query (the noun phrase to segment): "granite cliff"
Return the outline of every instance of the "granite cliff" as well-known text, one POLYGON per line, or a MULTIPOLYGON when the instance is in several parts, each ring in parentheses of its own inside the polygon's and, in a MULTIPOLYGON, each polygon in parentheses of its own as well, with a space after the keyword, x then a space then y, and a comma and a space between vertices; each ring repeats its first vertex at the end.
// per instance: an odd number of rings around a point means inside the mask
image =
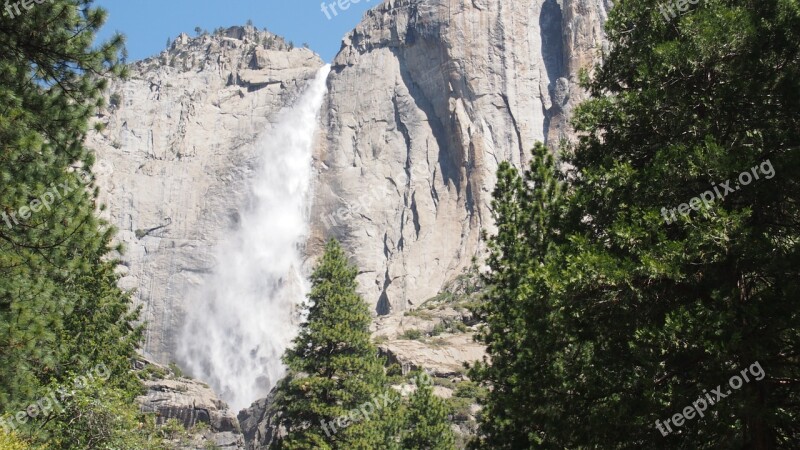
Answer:
POLYGON ((214 248, 227 231, 237 224, 247 188, 257 161, 257 138, 275 121, 281 109, 292 104, 323 64, 323 60, 306 48, 290 48, 280 37, 249 27, 234 27, 214 34, 191 38, 183 33, 160 55, 132 64, 129 80, 113 82, 109 90, 110 105, 97 120, 106 125, 105 131, 91 135, 89 145, 98 151, 97 172, 107 219, 119 229, 118 238, 124 245, 122 288, 136 289, 135 302, 143 307, 143 318, 148 324, 144 351, 147 356, 164 363, 175 360, 176 340, 186 310, 192 303, 189 293, 214 267, 214 248))
POLYGON ((406 310, 437 294, 445 284, 459 275, 481 251, 480 230, 492 228, 489 205, 498 163, 508 160, 518 166, 526 164, 535 141, 554 143, 569 137, 565 123, 573 106, 584 97, 577 85, 578 69, 591 67, 603 44, 602 25, 609 2, 600 0, 519 1, 389 0, 367 13, 361 24, 345 37, 329 78, 329 96, 323 112, 323 134, 315 160, 317 188, 312 207, 312 254, 331 234, 341 240, 353 253, 361 270, 360 281, 364 294, 380 315, 406 310))

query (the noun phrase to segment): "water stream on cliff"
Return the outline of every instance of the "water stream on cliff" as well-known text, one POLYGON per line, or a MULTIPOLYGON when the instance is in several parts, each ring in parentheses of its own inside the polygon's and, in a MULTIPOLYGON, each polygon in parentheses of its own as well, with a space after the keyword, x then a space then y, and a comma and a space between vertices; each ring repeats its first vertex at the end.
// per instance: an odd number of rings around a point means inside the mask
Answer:
POLYGON ((278 122, 263 134, 257 143, 260 159, 246 205, 240 209, 240 225, 218 246, 214 271, 205 279, 204 286, 193 297, 178 347, 178 358, 192 375, 208 383, 236 411, 265 396, 284 371, 280 358, 297 330, 297 307, 303 300, 308 285, 301 268, 302 260, 300 247, 305 241, 308 228, 308 201, 311 178, 311 159, 314 132, 317 128, 317 116, 326 92, 326 79, 331 67, 327 66, 320 70, 294 105, 280 112, 278 122))

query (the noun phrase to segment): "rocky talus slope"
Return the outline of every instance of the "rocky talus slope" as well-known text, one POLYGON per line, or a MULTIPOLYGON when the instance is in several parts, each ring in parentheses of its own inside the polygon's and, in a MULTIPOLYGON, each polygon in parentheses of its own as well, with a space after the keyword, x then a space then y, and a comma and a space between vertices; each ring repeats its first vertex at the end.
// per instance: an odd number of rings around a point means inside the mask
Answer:
POLYGON ((183 376, 171 368, 144 360, 140 360, 135 363, 135 371, 143 381, 146 388, 145 394, 136 398, 141 410, 155 415, 157 425, 161 426, 166 444, 176 450, 186 450, 214 448, 220 450, 241 450, 245 448, 245 442, 236 415, 228 407, 206 384, 183 376))

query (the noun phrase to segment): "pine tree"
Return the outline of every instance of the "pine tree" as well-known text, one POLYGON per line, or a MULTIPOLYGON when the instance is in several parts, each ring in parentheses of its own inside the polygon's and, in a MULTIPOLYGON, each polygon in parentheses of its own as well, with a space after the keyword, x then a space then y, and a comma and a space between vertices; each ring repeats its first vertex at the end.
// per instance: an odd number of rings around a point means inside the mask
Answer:
POLYGON ((490 270, 484 277, 486 288, 485 300, 475 312, 486 323, 477 336, 486 346, 491 360, 475 365, 470 372, 471 379, 491 387, 483 406, 479 439, 472 444, 473 448, 498 449, 530 448, 541 443, 550 426, 563 427, 554 391, 560 388, 557 370, 565 340, 558 326, 558 310, 548 292, 554 280, 550 265, 557 253, 552 250, 560 242, 559 223, 563 214, 564 185, 553 156, 543 144, 536 144, 529 168, 522 175, 506 161, 500 165, 492 206, 497 231, 488 241, 490 255, 487 262, 490 270))
MULTIPOLYGON (((571 188, 556 239, 545 255, 542 297, 550 300, 552 332, 543 337, 556 343, 551 360, 553 380, 543 379, 540 390, 553 414, 533 418, 515 413, 519 406, 508 393, 508 409, 491 402, 482 428, 488 441, 500 437, 490 432, 504 429, 518 436, 516 447, 507 442, 495 448, 791 448, 800 442, 798 419, 800 320, 795 302, 800 286, 800 246, 798 205, 800 157, 800 5, 786 0, 707 0, 684 14, 667 21, 653 2, 619 2, 610 13, 607 29, 612 48, 588 85, 593 98, 578 109, 575 121, 581 140, 566 161, 573 167, 571 188), (705 394, 714 395, 705 413, 664 427, 665 420, 683 412, 705 394), (729 389, 729 380, 748 372, 750 381, 729 389), (763 367, 762 379, 756 379, 753 367, 763 367), (535 439, 523 440, 528 430, 536 432, 535 439), (723 398, 710 393, 720 385, 723 398)), ((519 338, 489 350, 494 364, 496 355, 508 372, 489 378, 501 387, 536 386, 537 376, 515 365, 511 349, 523 349, 519 338)), ((530 295, 513 296, 538 275, 512 272, 500 302, 515 304, 530 295)), ((511 314, 504 319, 511 334, 540 329, 531 317, 519 317, 520 309, 508 305, 511 314)), ((503 254, 504 264, 512 265, 524 251, 512 248, 510 256, 503 254)), ((547 351, 529 356, 531 362, 546 362, 547 351)), ((524 202, 514 201, 507 211, 527 210, 524 202)))
POLYGON ((384 420, 398 400, 396 393, 388 388, 382 362, 372 341, 369 329, 371 322, 368 306, 356 291, 357 269, 349 263, 340 245, 333 240, 326 245, 325 252, 310 279, 312 287, 308 297, 306 322, 301 325, 299 334, 283 358, 290 372, 280 385, 282 422, 288 434, 273 447, 284 449, 319 448, 348 449, 390 448, 393 432, 384 420), (367 405, 373 405, 373 413, 367 405))
MULTIPOLYGON (((0 15, 0 148, 0 411, 16 411, 41 397, 48 386, 66 384, 102 362, 114 373, 105 386, 131 401, 140 387, 128 369, 142 330, 133 325, 137 313, 130 310, 130 298, 116 287, 115 262, 109 260, 113 230, 96 216, 97 193, 90 171, 95 159, 84 143, 89 121, 102 101, 108 77, 125 75, 123 40, 120 35, 95 46, 94 37, 106 18, 105 10, 93 8, 90 0, 60 0, 27 9, 17 16, 0 15)), ((53 418, 28 424, 26 434, 40 439, 63 424, 53 418)), ((50 448, 70 448, 68 443, 50 448)))
POLYGON ((404 424, 402 434, 401 449, 432 450, 455 450, 455 439, 448 418, 448 408, 442 400, 434 395, 430 376, 424 373, 415 374, 416 389, 409 399, 404 416, 404 424))
POLYGON ((564 306, 592 353, 580 369, 583 417, 590 426, 580 440, 605 446, 777 448, 799 443, 797 398, 800 367, 796 350, 800 344, 800 316, 793 304, 800 287, 798 229, 800 118, 800 4, 779 0, 708 1, 670 22, 644 1, 617 5, 608 23, 613 49, 590 85, 594 99, 582 107, 576 117, 578 132, 586 132, 571 161, 577 170, 577 187, 572 208, 584 216, 571 222, 571 257, 562 274, 571 277, 564 306), (656 426, 720 384, 724 393, 730 378, 758 362, 766 372, 766 379, 750 382, 709 408, 712 412, 661 432, 656 426), (690 214, 672 214, 669 209, 691 203, 690 214), (742 172, 761 178, 746 186, 742 172), (732 193, 721 188, 725 180, 732 180, 732 193))

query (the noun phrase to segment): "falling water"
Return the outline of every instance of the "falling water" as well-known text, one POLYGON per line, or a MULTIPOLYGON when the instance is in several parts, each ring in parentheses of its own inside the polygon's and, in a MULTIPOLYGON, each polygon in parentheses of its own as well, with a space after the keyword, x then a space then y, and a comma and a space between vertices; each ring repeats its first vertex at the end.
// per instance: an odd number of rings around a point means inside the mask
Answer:
POLYGON ((209 383, 234 410, 238 410, 265 396, 284 371, 280 358, 296 331, 295 312, 307 289, 301 269, 300 245, 305 241, 308 227, 307 205, 310 185, 312 141, 317 122, 317 115, 326 92, 326 79, 331 67, 323 67, 294 106, 282 110, 279 121, 257 143, 261 163, 254 178, 247 208, 242 212, 239 227, 217 248, 215 269, 193 301, 188 313, 178 349, 178 357, 192 375, 209 383))

